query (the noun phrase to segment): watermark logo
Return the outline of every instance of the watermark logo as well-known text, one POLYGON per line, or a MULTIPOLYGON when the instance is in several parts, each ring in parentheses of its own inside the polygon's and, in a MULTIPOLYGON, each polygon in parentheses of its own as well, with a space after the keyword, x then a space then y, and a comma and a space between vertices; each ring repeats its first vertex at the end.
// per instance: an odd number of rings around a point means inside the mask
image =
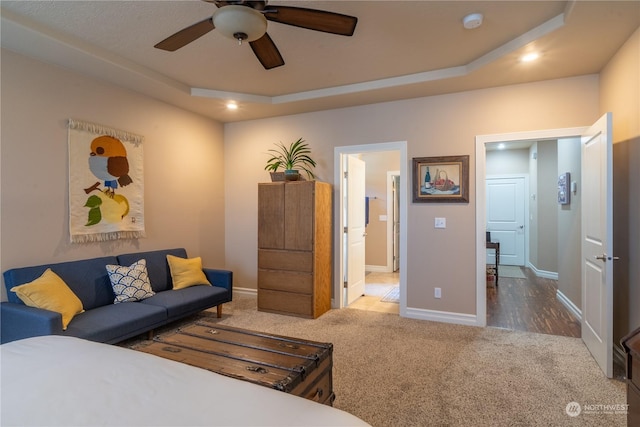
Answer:
POLYGON ((565 411, 567 415, 571 417, 575 417, 579 416, 582 411, 581 405, 577 402, 573 401, 574 402, 569 402, 566 406, 565 411))
POLYGON ((583 404, 573 401, 567 404, 565 408, 566 414, 570 417, 576 417, 580 415, 600 414, 619 415, 627 415, 629 404, 583 404))

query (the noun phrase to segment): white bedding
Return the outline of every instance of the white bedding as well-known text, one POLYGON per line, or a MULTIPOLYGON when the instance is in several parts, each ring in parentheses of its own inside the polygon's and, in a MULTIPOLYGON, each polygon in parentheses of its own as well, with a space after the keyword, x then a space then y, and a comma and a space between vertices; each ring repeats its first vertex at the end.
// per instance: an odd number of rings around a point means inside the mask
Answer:
POLYGON ((1 393, 0 422, 2 426, 69 426, 92 425, 135 426, 364 426, 368 424, 346 412, 278 391, 129 349, 62 336, 45 336, 16 341, 0 346, 1 368, 1 393))

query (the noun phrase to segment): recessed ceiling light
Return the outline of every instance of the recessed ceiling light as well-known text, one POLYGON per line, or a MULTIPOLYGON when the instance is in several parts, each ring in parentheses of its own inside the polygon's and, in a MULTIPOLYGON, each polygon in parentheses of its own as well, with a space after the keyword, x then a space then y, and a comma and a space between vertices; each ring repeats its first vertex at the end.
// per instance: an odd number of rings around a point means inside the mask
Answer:
POLYGON ((238 108, 238 106, 236 102, 235 101, 231 101, 226 104, 227 109, 232 110, 237 110, 238 108))
POLYGON ((463 24, 464 28, 469 29, 473 29, 478 27, 482 24, 483 20, 483 15, 480 13, 474 13, 468 15, 463 18, 463 24))
POLYGON ((534 61, 539 58, 539 54, 535 52, 531 52, 531 53, 526 54, 521 57, 521 61, 524 62, 529 62, 534 61))
POLYGON ((505 149, 505 144, 503 143, 501 143, 496 147, 501 150, 504 149, 505 149))

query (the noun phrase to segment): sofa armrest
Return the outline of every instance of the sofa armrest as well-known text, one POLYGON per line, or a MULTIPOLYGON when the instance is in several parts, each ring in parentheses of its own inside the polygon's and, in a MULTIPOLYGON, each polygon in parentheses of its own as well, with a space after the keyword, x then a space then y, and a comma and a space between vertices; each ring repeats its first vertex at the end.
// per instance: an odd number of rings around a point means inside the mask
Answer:
POLYGON ((233 276, 232 271, 226 270, 203 268, 205 275, 212 285, 225 288, 229 291, 229 300, 231 300, 233 289, 233 276))
POLYGON ((62 317, 60 313, 42 309, 31 307, 21 304, 6 302, 0 304, 1 343, 4 343, 34 336, 51 335, 59 335, 63 333, 62 326, 62 317))

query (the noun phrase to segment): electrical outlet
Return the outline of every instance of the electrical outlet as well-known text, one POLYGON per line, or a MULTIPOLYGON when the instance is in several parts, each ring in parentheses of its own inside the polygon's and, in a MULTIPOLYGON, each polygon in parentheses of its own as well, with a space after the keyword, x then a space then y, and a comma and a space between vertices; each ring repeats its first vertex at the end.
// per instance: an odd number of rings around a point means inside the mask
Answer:
POLYGON ((434 295, 435 298, 440 299, 441 297, 441 288, 435 288, 434 295))
POLYGON ((446 218, 438 217, 436 217, 435 220, 435 225, 434 223, 435 228, 439 228, 443 229, 446 228, 446 218))

